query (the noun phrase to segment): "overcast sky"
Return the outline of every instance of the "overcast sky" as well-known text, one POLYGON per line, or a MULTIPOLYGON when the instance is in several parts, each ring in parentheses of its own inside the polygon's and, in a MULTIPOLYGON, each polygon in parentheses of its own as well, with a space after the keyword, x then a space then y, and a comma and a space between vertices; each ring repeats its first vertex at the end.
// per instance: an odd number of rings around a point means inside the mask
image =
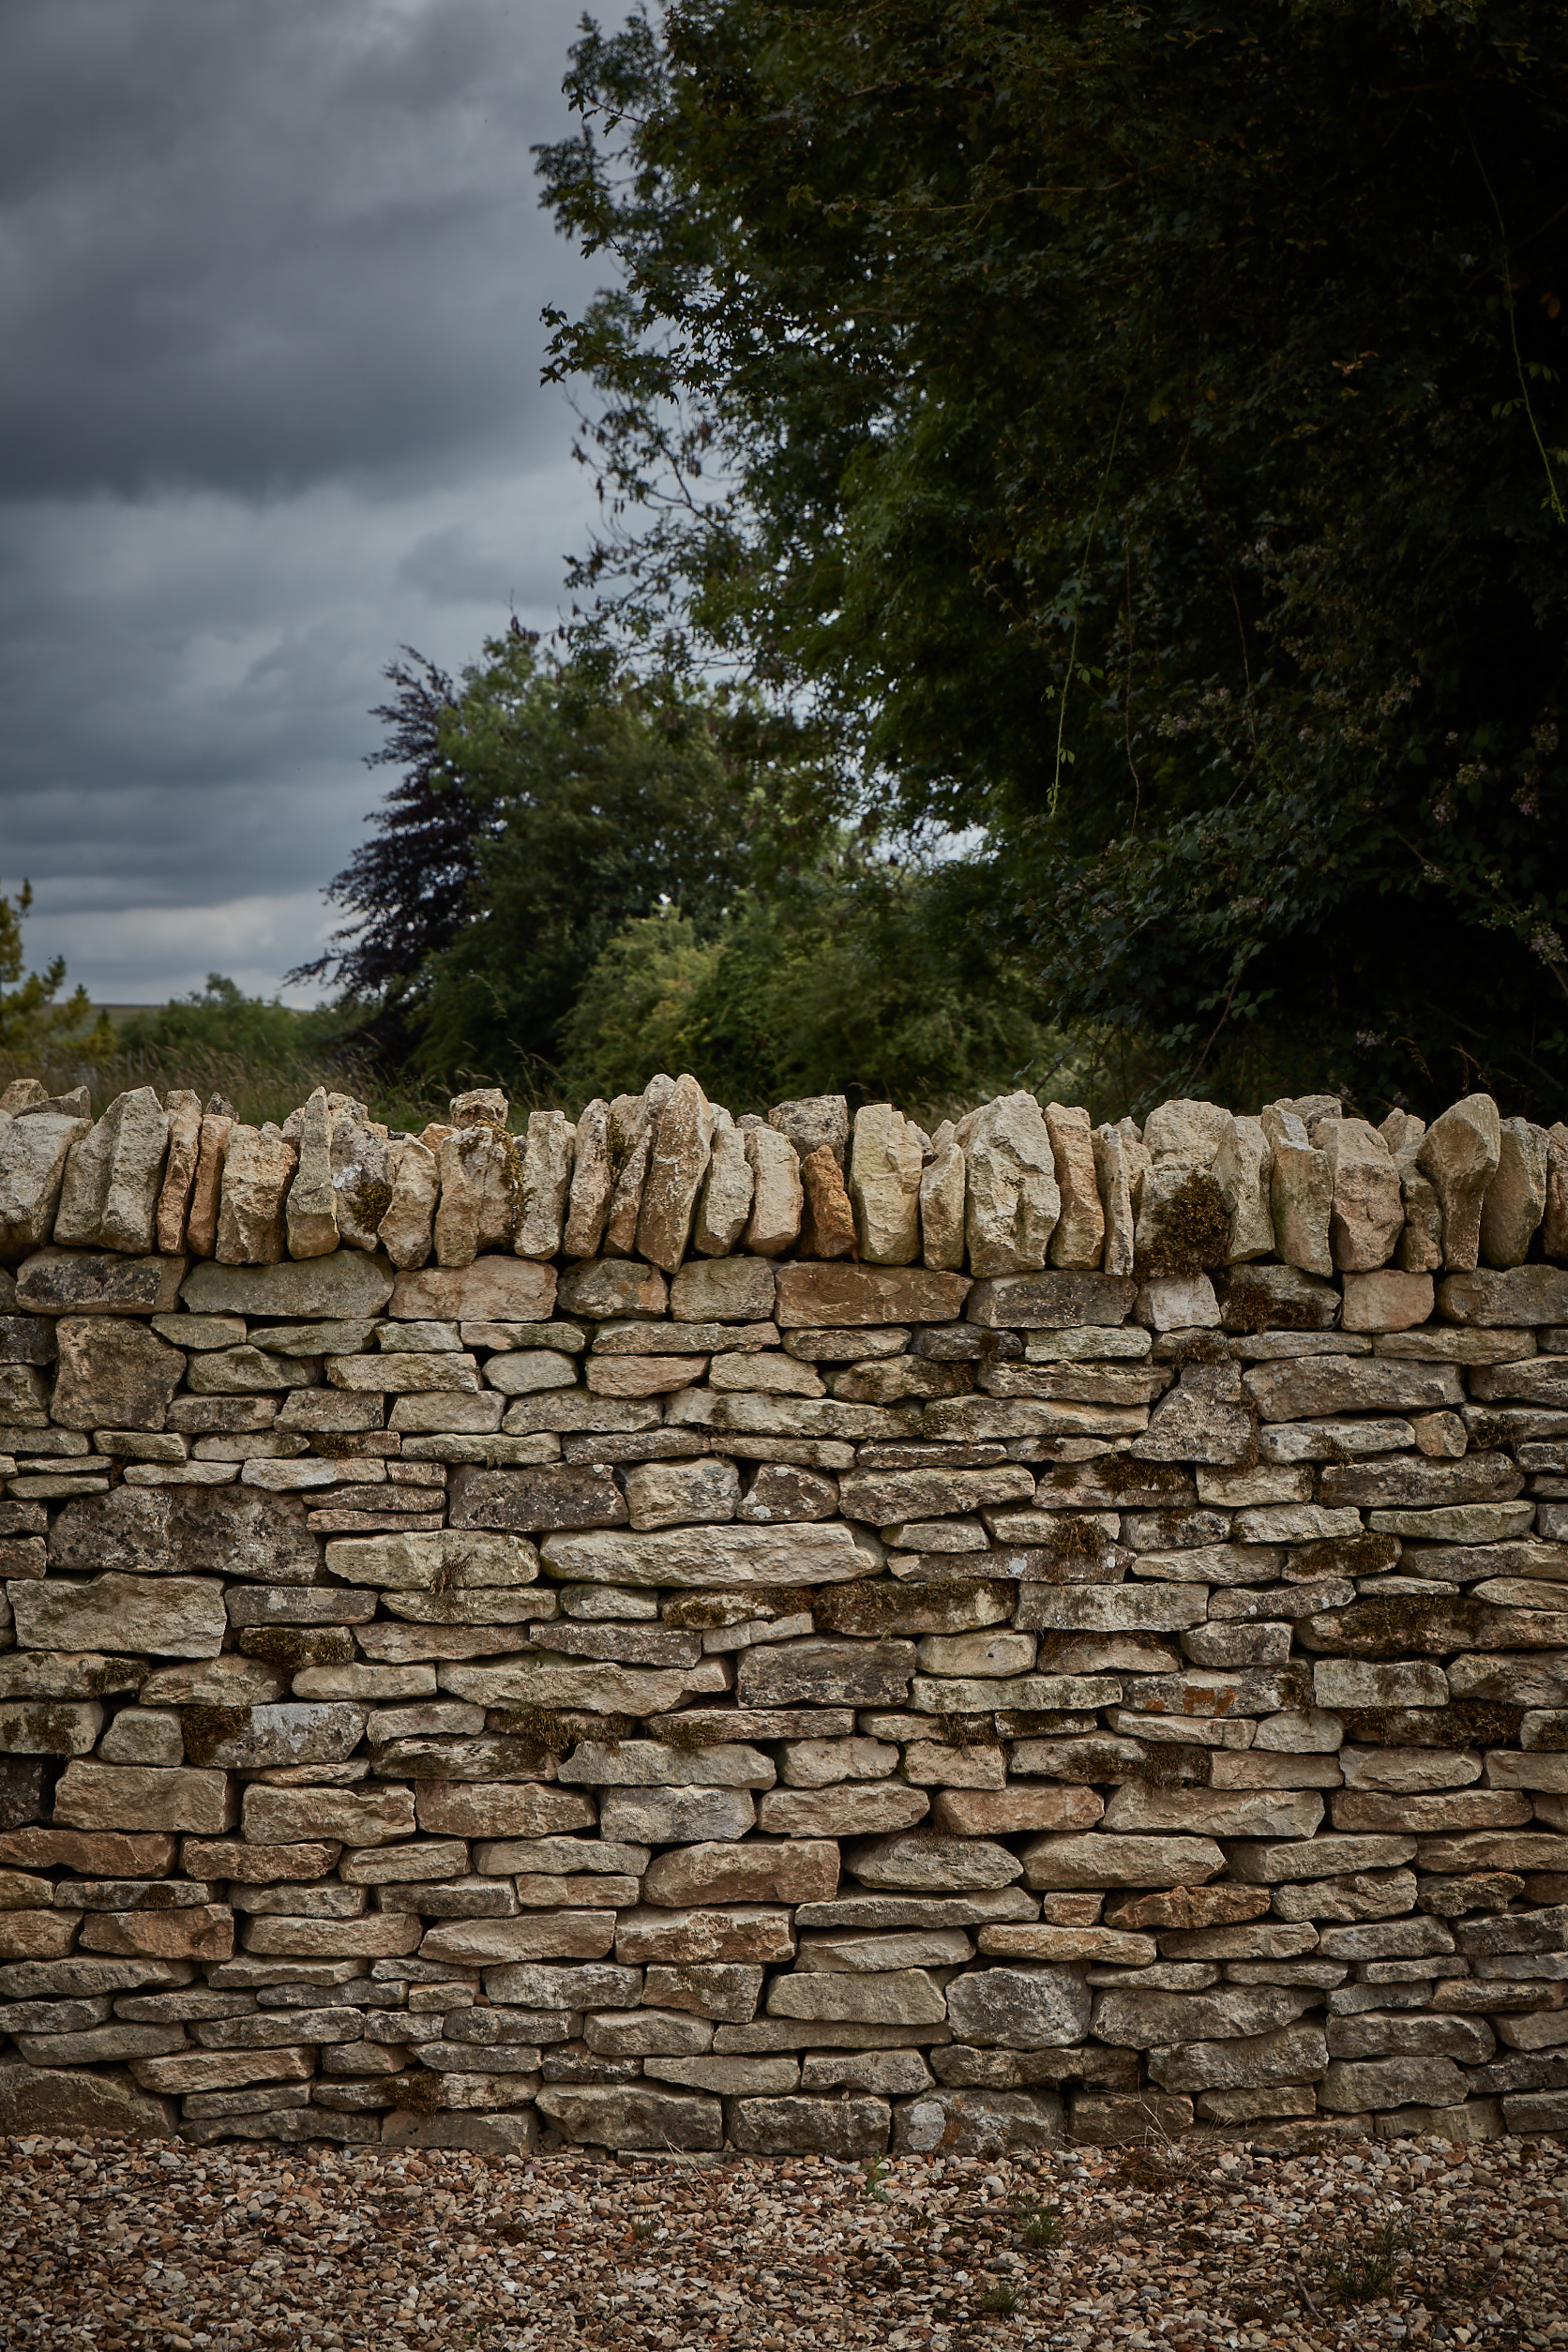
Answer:
POLYGON ((384 664, 405 641, 456 670, 516 611, 527 626, 554 624, 566 555, 585 538, 592 486, 570 458, 571 417, 563 395, 539 389, 543 303, 580 304, 596 280, 538 210, 530 145, 568 127, 560 83, 583 0, 37 0, 7 13, 0 111, 0 878, 34 882, 29 961, 60 950, 98 1001, 161 1002, 219 969, 258 993, 316 950, 333 921, 319 890, 345 860, 391 776, 364 768, 384 664))

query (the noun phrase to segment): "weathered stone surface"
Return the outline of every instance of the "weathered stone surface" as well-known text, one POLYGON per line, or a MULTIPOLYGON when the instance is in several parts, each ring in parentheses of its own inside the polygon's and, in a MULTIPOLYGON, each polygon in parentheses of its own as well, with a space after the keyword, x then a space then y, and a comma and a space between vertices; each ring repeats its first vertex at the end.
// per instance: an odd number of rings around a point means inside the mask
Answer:
POLYGON ((1426 1364, 1400 1359, 1343 1356, 1319 1356, 1260 1364, 1244 1373, 1244 1383, 1265 1421, 1273 1423, 1350 1412, 1430 1410, 1458 1405, 1465 1400, 1458 1371, 1447 1364, 1426 1364))
MULTIPOLYGON (((335 1540, 327 1549, 327 1564, 331 1574, 352 1583, 400 1591, 456 1592, 470 1589, 490 1591, 530 1584, 538 1575, 538 1552, 528 1539, 509 1532, 464 1528, 335 1540)), ((527 1476, 513 1472, 470 1472, 483 1478, 527 1476)))
POLYGON ((642 1533, 633 1531, 547 1535, 542 1546, 544 1560, 554 1575, 585 1582, 735 1591, 760 1586, 837 1583, 874 1573, 881 1560, 843 1522, 772 1528, 747 1526, 693 1527, 642 1533))
POLYGON ((1097 1268, 1101 1262, 1107 1225, 1095 1172, 1094 1145, 1087 1111, 1051 1102, 1045 1107, 1044 1117, 1051 1146, 1062 1209, 1049 1241, 1049 1264, 1068 1270, 1097 1268))
POLYGON ((1349 1835, 1320 1833, 1311 1841, 1240 1843, 1232 1847, 1229 1859, 1230 1877, 1245 1884, 1283 1886, 1372 1871, 1395 1869, 1414 1860, 1417 1841, 1409 1835, 1349 1835))
POLYGON ((796 1949, 790 1910, 751 1904, 731 1907, 664 1907, 622 1911, 617 1919, 615 1950, 618 1961, 633 1966, 659 1963, 713 1965, 744 1962, 751 1965, 792 1959, 796 1949))
POLYGON ((294 1138, 299 1158, 287 1196, 285 1216, 288 1255, 296 1260, 324 1257, 339 1246, 338 1205, 332 1174, 332 1121, 325 1087, 317 1087, 295 1116, 298 1122, 294 1138))
POLYGON ((912 1264, 920 1254, 919 1195, 923 1163, 923 1139, 918 1129, 890 1104, 862 1105, 855 1114, 849 1163, 849 1194, 854 1215, 859 1259, 872 1265, 902 1266, 912 1264))
POLYGON ((442 1191, 433 1222, 433 1245, 442 1267, 465 1268, 484 1253, 509 1248, 515 1237, 520 1211, 521 1160, 515 1141, 501 1124, 474 1123, 447 1133, 436 1153, 442 1191))
POLYGON ((9 1593, 16 1619, 16 1638, 23 1648, 100 1651, 124 1642, 145 1655, 206 1658, 218 1656, 226 1627, 221 1586, 216 1582, 166 1576, 148 1580, 111 1572, 84 1581, 10 1584, 9 1593))
POLYGON ((73 1145, 87 1135, 90 1123, 83 1118, 50 1112, 37 1112, 11 1120, 0 1129, 0 1259, 12 1263, 51 1240, 68 1160, 73 1145))
POLYGON ((746 1139, 723 1107, 714 1107, 710 1158, 693 1229, 693 1246, 705 1257, 720 1259, 737 1247, 753 1210, 754 1175, 746 1153, 746 1139))
POLYGON ((412 1137, 389 1145, 391 1197, 376 1229, 376 1239, 391 1264, 398 1269, 423 1267, 433 1247, 433 1222, 440 1197, 439 1164, 435 1153, 412 1137))
POLYGON ((1357 2063, 1335 2059, 1329 2064, 1319 2085, 1319 2104, 1327 2113, 1357 2115, 1390 2109, 1409 2103, 1422 2103, 1440 2108, 1459 2104, 1466 2098, 1468 2087, 1464 2073, 1452 2059, 1440 2057, 1396 2058, 1357 2063))
POLYGON ((1130 1276, 1135 1260, 1136 1202, 1144 1173, 1151 1163, 1132 1121, 1125 1119, 1115 1124, 1105 1123, 1093 1130, 1093 1146, 1097 1187, 1107 1226, 1102 1262, 1105 1274, 1114 1277, 1130 1276))
MULTIPOLYGON (((175 2111, 169 2101, 146 2093, 118 2076, 68 2070, 56 2071, 7 2063, 0 2065, 0 2133, 89 2134, 109 2138, 120 2136, 173 2140, 175 2136, 175 2111)), ((31 1126, 37 1120, 17 1123, 31 1126)))
POLYGON ((1446 1109, 1421 1138, 1416 1163, 1436 1192, 1442 1219, 1443 1264, 1450 1272, 1474 1269, 1478 1262, 1481 1218, 1485 1191, 1500 1164, 1501 1138, 1498 1108, 1490 1095, 1473 1094, 1446 1109))
POLYGON ((971 1272, 981 1279, 1043 1268, 1062 1207, 1050 1136, 1034 1096, 1021 1092, 991 1102, 959 1121, 956 1134, 965 1155, 967 1174, 966 1237, 971 1272))
POLYGON ((1235 1264, 1272 1256, 1274 1246, 1271 1204, 1272 1150, 1259 1119, 1235 1117, 1224 1130, 1208 1170, 1218 1187, 1230 1221, 1226 1262, 1235 1264))
MULTIPOLYGON (((1258 2035, 1289 2025, 1319 2001, 1317 1989, 1273 1985, 1230 1985, 1202 1994, 1135 1989, 1100 1992, 1093 2006, 1093 2030, 1096 2038, 1113 2044, 1151 2050, 1168 2045, 1258 2035)), ((1206 2088, 1207 2083, 1174 2081, 1157 2075, 1166 2088, 1206 2088)))
POLYGON ((19 1309, 40 1316, 171 1314, 177 1304, 185 1260, 180 1257, 126 1257, 113 1253, 49 1247, 24 1259, 16 1275, 16 1303, 19 1309))
POLYGON ((964 1248, 964 1216, 967 1176, 963 1153, 952 1121, 942 1121, 932 1137, 930 1154, 924 1167, 918 1186, 922 1263, 932 1270, 956 1271, 962 1267, 964 1248))
POLYGON ((643 1259, 671 1274, 685 1257, 696 1204, 710 1158, 711 1116, 705 1095, 694 1078, 684 1074, 675 1083, 657 1110, 639 1208, 635 1248, 643 1259))
POLYGON ((853 1213, 839 1161, 826 1144, 802 1157, 799 1173, 806 1197, 798 1249, 803 1259, 832 1260, 852 1256, 855 1246, 853 1213))
POLYGON ((1090 1834, 1041 1837, 1026 1847, 1021 1858, 1025 1884, 1034 1889, 1082 1889, 1126 1887, 1193 1888, 1218 1875, 1227 1865, 1221 1847, 1207 1837, 1090 1834))
POLYGON ((1313 1132, 1315 1144, 1324 1152, 1334 1184, 1330 1220, 1330 1248, 1335 1268, 1345 1274, 1364 1274, 1383 1265, 1391 1256, 1405 1221, 1399 1174, 1384 1139, 1376 1128, 1355 1117, 1323 1121, 1313 1132))
POLYGON ((576 1130, 563 1111, 536 1109, 529 1114, 521 1171, 520 1214, 514 1247, 520 1257, 539 1259, 552 1258, 562 1247, 567 1199, 572 1176, 576 1130))
POLYGON ((879 1706, 897 1704, 907 1697, 915 1664, 913 1644, 900 1641, 841 1641, 810 1636, 804 1639, 762 1645, 742 1654, 737 1676, 738 1697, 744 1706, 775 1706, 794 1704, 879 1706))
POLYGON ((1008 1886, 1020 1877, 1023 1866, 1017 1856, 994 1842, 919 1831, 868 1839, 845 1849, 844 1864, 862 1884, 879 1889, 937 1893, 994 1890, 1008 1886))
MULTIPOLYGON (((192 1313, 242 1315, 274 1320, 372 1318, 385 1309, 394 1290, 391 1268, 360 1253, 340 1251, 321 1259, 252 1268, 208 1262, 196 1265, 181 1286, 180 1296, 192 1313)), ((445 1311, 431 1304, 417 1311, 433 1315, 445 1311)))
POLYGON ((1146 2060, 1152 2079, 1169 2091, 1219 2093, 1287 2084, 1305 2084, 1320 2080, 1329 2065, 1322 2029, 1316 2025, 1294 2025, 1267 2031, 1151 2047, 1146 2060))
POLYGON ((701 1666, 684 1669, 641 1668, 614 1664, 565 1662, 538 1656, 492 1666, 443 1664, 439 1675, 443 1690, 485 1707, 566 1709, 599 1714, 656 1715, 673 1710, 689 1692, 722 1686, 716 1676, 709 1676, 701 1666))
POLYGON ((757 1120, 749 1118, 738 1123, 754 1184, 751 1210, 743 1238, 744 1249, 768 1259, 793 1246, 800 1232, 805 1202, 798 1155, 786 1137, 757 1120))
POLYGON ((1386 1267, 1380 1271, 1346 1274, 1341 1324, 1349 1332, 1400 1333, 1428 1321, 1433 1312, 1433 1283, 1430 1272, 1410 1273, 1386 1267))
POLYGON ((691 1785, 706 1787, 767 1788, 773 1786, 776 1771, 771 1759, 755 1747, 731 1743, 705 1744, 691 1752, 653 1740, 626 1740, 608 1746, 588 1739, 580 1740, 559 1767, 562 1782, 613 1788, 646 1787, 664 1788, 691 1785))
POLYGON ((252 1784, 244 1791, 243 1836, 259 1845, 294 1845, 329 1839, 350 1847, 374 1846, 412 1834, 415 1826, 413 1797, 406 1788, 387 1788, 366 1794, 332 1787, 287 1788, 252 1784))
POLYGON ((983 1328, 1066 1331, 1081 1326, 1114 1327, 1123 1324, 1133 1309, 1138 1288, 1132 1278, 1066 1271, 1008 1276, 975 1283, 964 1309, 971 1322, 983 1328))
POLYGON ((975 1970, 955 1979, 948 1987, 947 2013, 959 2039, 982 2046, 1024 2049, 1067 2045, 1081 2041, 1088 2032, 1092 1998, 1087 1985, 1065 1970, 1043 1967, 999 1967, 975 1970))
POLYGON ((723 2108, 716 2098, 636 2085, 611 2088, 548 2085, 536 2094, 535 2104, 543 2116, 574 2141, 623 2149, 704 2151, 719 2149, 724 2138, 723 2108))
MULTIPOLYGON (((1003 2090, 977 2088, 936 2089, 910 2098, 896 2111, 893 2147, 896 2153, 927 2154, 941 2150, 978 2157, 995 2157, 1014 2148, 1048 2148, 1062 2144, 1065 2114, 1060 2094, 1050 2090, 1003 2090)), ((1138 2137, 1146 2133, 1150 2124, 1144 2117, 1138 2137)))
POLYGON ((1437 1294, 1439 1312, 1454 1323, 1485 1328, 1526 1328, 1568 1322, 1568 1269, 1536 1264, 1498 1272, 1485 1270, 1451 1274, 1439 1283, 1437 1294))
POLYGON ((1521 1117, 1500 1121, 1499 1163, 1486 1186, 1483 1202, 1480 1229, 1480 1258, 1489 1267, 1507 1269, 1523 1264, 1545 1212, 1550 1147, 1546 1131, 1521 1117))
POLYGON ((776 1976, 768 1988, 767 2013, 771 2016, 864 2024, 924 2026, 945 2023, 948 2009, 940 1987, 920 1968, 891 1968, 868 1974, 811 1970, 776 1976))
POLYGON ((229 1133, 224 1157, 215 1254, 219 1264, 234 1266, 272 1266, 283 1259, 286 1245, 285 1202, 296 1164, 296 1149, 271 1122, 258 1129, 236 1123, 229 1133))
POLYGON ((55 1238, 62 1246, 102 1247, 135 1255, 150 1252, 155 1244, 158 1199, 168 1134, 168 1120, 153 1089, 143 1088, 116 1096, 92 1129, 74 1143, 65 1174, 54 1226, 55 1238))
POLYGON ((626 1506, 633 1528, 641 1533, 679 1525, 729 1523, 735 1515, 740 1503, 740 1480, 733 1462, 710 1457, 687 1463, 643 1463, 627 1470, 625 1481, 626 1506))
MULTIPOLYGON (((838 1877, 839 1848, 828 1839, 773 1842, 705 1843, 673 1849, 656 1857, 642 1881, 643 1902, 664 1909, 688 1909, 722 1905, 770 1905, 825 1901, 835 1893, 838 1877)), ((712 1957, 748 1957, 752 1954, 714 1953, 712 1957)))
POLYGON ((926 1817, 931 1802, 923 1790, 890 1782, 843 1784, 830 1789, 810 1791, 776 1789, 764 1795, 758 1805, 757 1824, 762 1834, 811 1838, 834 1838, 886 1832, 910 1828, 926 1817))
POLYGON ((1313 1147, 1301 1117, 1283 1105, 1269 1105, 1262 1111, 1260 1123, 1271 1151, 1270 1205, 1275 1249, 1286 1264, 1323 1277, 1334 1270, 1329 1236, 1334 1181, 1326 1153, 1313 1147))
POLYGON ((227 1829, 233 1820, 233 1800, 225 1772, 210 1769, 157 1770, 71 1761, 55 1790, 54 1819, 62 1827, 87 1831, 184 1832, 211 1836, 227 1829))
POLYGON ((58 1372, 52 1408, 53 1418, 62 1426, 84 1430, 105 1426, 131 1430, 161 1430, 167 1408, 185 1370, 186 1357, 143 1326, 119 1318, 92 1315, 61 1317, 56 1327, 58 1372))
POLYGON ((316 1573, 321 1548, 304 1526, 298 1506, 287 1499, 252 1488, 121 1488, 66 1505, 49 1536, 51 1569, 79 1574, 100 1569, 144 1576, 219 1569, 227 1576, 279 1584, 308 1584, 316 1573))
POLYGON ((688 1844, 742 1839, 755 1824, 757 1817, 753 1799, 746 1789, 722 1787, 686 1786, 671 1787, 618 1788, 607 1792, 600 1805, 600 1835, 608 1839, 653 1845, 688 1844))

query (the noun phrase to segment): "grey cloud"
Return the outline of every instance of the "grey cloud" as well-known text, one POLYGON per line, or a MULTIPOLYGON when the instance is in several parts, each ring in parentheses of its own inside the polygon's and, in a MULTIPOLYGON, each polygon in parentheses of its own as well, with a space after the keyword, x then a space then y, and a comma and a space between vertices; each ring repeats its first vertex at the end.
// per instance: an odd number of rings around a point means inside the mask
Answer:
POLYGON ((531 626, 553 626, 566 554, 587 535, 592 488, 569 458, 572 420, 563 397, 538 387, 543 302, 580 302, 595 280, 539 212, 529 148, 567 125, 559 85, 580 0, 56 0, 12 17, 0 109, 0 328, 9 358, 0 387, 0 875, 35 881, 34 960, 59 947, 98 997, 153 999, 198 983, 215 962, 259 988, 310 952, 333 918, 318 897, 390 779, 364 769, 384 664, 405 641, 458 670, 515 609, 531 626))

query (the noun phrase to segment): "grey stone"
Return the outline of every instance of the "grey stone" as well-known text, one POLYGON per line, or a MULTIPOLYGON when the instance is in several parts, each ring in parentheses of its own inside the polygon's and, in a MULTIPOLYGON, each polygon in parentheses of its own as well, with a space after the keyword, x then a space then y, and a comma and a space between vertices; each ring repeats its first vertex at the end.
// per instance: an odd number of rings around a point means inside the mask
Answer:
POLYGON ((753 1200, 742 1244, 747 1251, 764 1259, 775 1259, 797 1241, 803 1219, 805 1200, 798 1155, 785 1136, 753 1119, 738 1123, 753 1184, 753 1200))
POLYGON ((652 1845, 672 1845, 743 1838, 755 1824, 756 1809, 752 1797, 746 1789, 721 1787, 686 1786, 672 1787, 615 1788, 607 1792, 600 1804, 600 1835, 608 1839, 652 1845))
POLYGON ((199 1569, 220 1569, 225 1576, 273 1583, 304 1584, 314 1579, 321 1547, 306 1529, 296 1503, 254 1488, 122 1488, 66 1504, 49 1536, 51 1569, 77 1574, 98 1570, 158 1576, 199 1569))
POLYGON ((1081 2042, 1089 2030, 1092 1996, 1080 1978, 1064 1969, 1046 1967, 991 1967, 970 1971, 951 1981, 947 1993, 947 2013, 957 2034, 964 2041, 985 2046, 1022 2049, 1066 2045, 1081 2042))
POLYGON ((731 2109, 730 2134, 733 2146, 743 2153, 802 2153, 825 2155, 846 2163, 875 2155, 886 2148, 893 2113, 885 2101, 875 2097, 849 2095, 831 2099, 796 2096, 737 2099, 731 2109))
POLYGON ((1217 1843, 1202 1837, 1086 1833, 1035 1838, 1022 1852, 1024 1883, 1035 1889, 1063 1890, 1144 1886, 1157 1888, 1200 1886, 1226 1867, 1226 1857, 1217 1843))
POLYGON ((1500 1123, 1496 1104, 1489 1095, 1472 1094, 1444 1111, 1419 1140, 1416 1164, 1436 1191, 1442 1220, 1443 1263, 1450 1271, 1474 1269, 1478 1263, 1480 1226, 1485 1191, 1498 1167, 1500 1154, 1500 1123))
POLYGON ((1064 2134, 1064 2109, 1061 2095, 1051 2090, 995 2090, 976 2088, 932 2090, 904 2101, 896 2111, 893 2147, 896 2153, 928 2154, 940 2151, 993 2158, 1014 2148, 1047 2148, 1060 2146, 1064 2134))
POLYGON ((64 1316, 57 1322, 58 1372, 52 1409, 54 1420, 63 1426, 85 1430, 99 1427, 158 1430, 164 1425, 165 1412, 185 1370, 186 1357, 139 1323, 103 1316, 64 1316))
MULTIPOLYGON (((120 1254, 49 1247, 27 1258, 18 1269, 16 1304, 20 1309, 45 1317, 68 1314, 170 1315, 178 1304, 178 1286, 187 1262, 180 1256, 127 1258, 120 1254)), ((28 1361, 48 1360, 29 1355, 28 1361)))
MULTIPOLYGON (((1113 2044, 1149 2050, 1159 2046, 1252 2036, 1290 2025, 1320 1998, 1315 1989, 1273 1985, 1230 1985, 1201 1994, 1135 1990, 1102 1991, 1094 2000, 1092 2028, 1094 2038, 1113 2044)), ((1205 2088, 1209 2085, 1164 2081, 1167 2088, 1205 2088)))
POLYGON ((146 1580, 110 1572, 82 1582, 13 1583, 8 1587, 20 1643, 30 1648, 74 1651, 107 1650, 111 1644, 128 1643, 143 1654, 174 1657, 217 1657, 227 1627, 220 1583, 167 1576, 146 1580))
MULTIPOLYGON (((0 2133, 90 2134, 106 2137, 127 2136, 174 2140, 174 2107, 169 2100, 147 2095, 121 2077, 86 2073, 44 2071, 28 2065, 0 2064, 0 2133)), ((42 1122, 31 1120, 18 1123, 32 1125, 42 1122)))
POLYGON ((1169 2092, 1253 2090, 1270 2085, 1312 2083, 1324 2077, 1329 2062, 1322 2028, 1315 2025, 1294 2025, 1262 2032, 1150 2047, 1147 2061, 1150 2077, 1169 2092))
POLYGON ((535 2096, 538 2112, 574 2142, 603 2145, 617 2149, 717 2151, 724 2143, 724 2115, 716 2098, 633 2085, 611 2088, 548 2085, 535 2096))
POLYGON ((10 1120, 0 1131, 0 1259, 12 1262, 50 1242, 68 1159, 73 1145, 87 1135, 90 1123, 84 1118, 45 1110, 10 1120))
POLYGON ((873 1574, 880 1565, 880 1548, 841 1522, 773 1528, 747 1526, 693 1527, 645 1533, 549 1534, 542 1545, 543 1559, 554 1576, 586 1582, 736 1591, 760 1586, 836 1583, 873 1574))
POLYGON ((945 2023, 949 2012, 941 1989, 924 1969, 910 1967, 860 1974, 810 1970, 775 1975, 767 1990, 767 2012, 770 2016, 849 2023, 923 2026, 945 2023))
POLYGON ((180 1296, 192 1313, 234 1314, 278 1321, 375 1317, 384 1310, 393 1293, 393 1271, 387 1263, 359 1252, 339 1251, 317 1259, 256 1267, 201 1262, 181 1284, 180 1296))
POLYGON ((1368 2114, 1415 2103, 1443 2109, 1463 2103, 1469 2090, 1463 2072, 1449 2058, 1397 2058, 1360 2062, 1334 2059, 1329 2064, 1319 2085, 1319 2107, 1330 2114, 1368 2114))
POLYGON ((868 1839, 845 1850, 845 1866, 864 1886, 916 1893, 960 1893, 1008 1887, 1023 1874, 1024 1863, 999 1843, 986 1839, 947 1836, 918 1831, 868 1839))
POLYGON ((964 1248, 964 1212, 967 1177, 963 1154, 953 1122, 943 1120, 932 1136, 930 1154, 923 1168, 918 1187, 922 1263, 934 1270, 957 1271, 962 1267, 964 1248))

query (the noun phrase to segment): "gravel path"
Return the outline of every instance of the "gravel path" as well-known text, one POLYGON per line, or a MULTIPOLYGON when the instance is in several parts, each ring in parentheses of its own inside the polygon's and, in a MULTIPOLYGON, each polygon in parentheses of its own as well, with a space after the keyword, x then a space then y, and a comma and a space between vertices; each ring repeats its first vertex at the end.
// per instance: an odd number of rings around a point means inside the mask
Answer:
POLYGON ((1019 2160, 908 2159, 863 2169, 809 2162, 489 2157, 463 2153, 172 2148, 143 2142, 18 2138, 0 2142, 0 2344, 373 2346, 375 2352, 444 2344, 554 2352, 555 2346, 654 2347, 918 2346, 1262 2347, 1385 2342, 1513 2347, 1568 2344, 1568 2148, 1553 2141, 1500 2141, 1468 2150, 1438 2143, 1341 2143, 1323 2156, 1264 2148, 1065 2152, 1019 2160))

